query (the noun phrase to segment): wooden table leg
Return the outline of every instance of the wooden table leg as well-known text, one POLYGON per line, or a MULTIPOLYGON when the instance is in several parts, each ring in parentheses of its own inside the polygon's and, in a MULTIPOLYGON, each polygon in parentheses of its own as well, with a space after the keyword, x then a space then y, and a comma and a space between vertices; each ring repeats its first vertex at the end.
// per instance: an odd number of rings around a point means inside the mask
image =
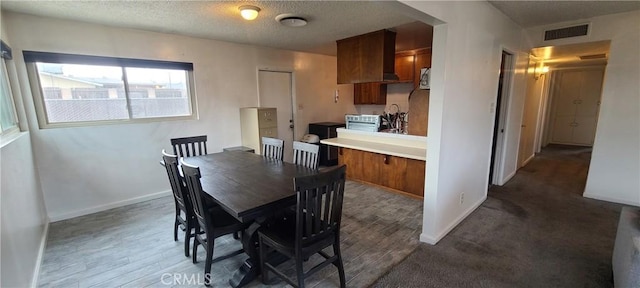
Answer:
MULTIPOLYGON (((235 288, 242 287, 248 284, 258 277, 261 273, 260 268, 259 255, 259 239, 258 230, 261 225, 260 223, 264 224, 264 219, 259 219, 263 221, 257 221, 250 225, 249 228, 245 229, 242 239, 243 248, 245 252, 249 257, 232 276, 229 280, 230 285, 235 288)), ((281 254, 274 251, 268 257, 268 262, 273 265, 276 266, 286 261, 288 258, 281 254)))
POLYGON ((249 257, 237 271, 232 276, 228 281, 231 286, 236 288, 244 286, 254 280, 260 273, 258 242, 258 229, 260 225, 254 222, 244 232, 242 236, 242 242, 244 251, 249 257))

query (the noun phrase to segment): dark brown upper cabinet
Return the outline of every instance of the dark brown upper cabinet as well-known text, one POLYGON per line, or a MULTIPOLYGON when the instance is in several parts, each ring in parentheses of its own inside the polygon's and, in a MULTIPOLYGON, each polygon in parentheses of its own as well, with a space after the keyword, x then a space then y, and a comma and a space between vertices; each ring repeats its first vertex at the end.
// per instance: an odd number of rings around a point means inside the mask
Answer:
POLYGON ((343 84, 394 81, 399 79, 394 73, 395 57, 395 45, 396 33, 388 30, 381 30, 369 33, 336 41, 337 43, 337 84, 343 84))

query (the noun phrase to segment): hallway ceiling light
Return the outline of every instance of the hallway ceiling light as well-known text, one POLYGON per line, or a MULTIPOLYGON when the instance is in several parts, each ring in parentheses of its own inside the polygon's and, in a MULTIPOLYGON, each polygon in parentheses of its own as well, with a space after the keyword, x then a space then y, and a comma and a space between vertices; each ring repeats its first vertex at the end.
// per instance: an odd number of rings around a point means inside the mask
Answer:
POLYGON ((247 20, 253 20, 257 18, 258 14, 261 9, 258 7, 250 5, 244 5, 239 7, 240 13, 243 18, 247 20))

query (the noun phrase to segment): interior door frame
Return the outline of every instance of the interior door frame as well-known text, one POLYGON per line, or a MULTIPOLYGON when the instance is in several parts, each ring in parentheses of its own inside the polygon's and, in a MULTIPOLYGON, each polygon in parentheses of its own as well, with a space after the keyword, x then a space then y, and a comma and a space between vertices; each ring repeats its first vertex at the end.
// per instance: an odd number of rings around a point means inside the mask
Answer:
POLYGON ((291 81, 290 82, 291 99, 290 104, 291 113, 294 127, 292 133, 292 137, 293 141, 296 141, 296 136, 297 111, 293 108, 297 107, 296 105, 296 99, 295 80, 295 74, 293 69, 284 68, 262 67, 258 67, 256 70, 256 83, 257 81, 256 89, 257 89, 256 93, 258 96, 258 106, 261 102, 260 95, 260 72, 268 72, 285 73, 289 73, 291 81))

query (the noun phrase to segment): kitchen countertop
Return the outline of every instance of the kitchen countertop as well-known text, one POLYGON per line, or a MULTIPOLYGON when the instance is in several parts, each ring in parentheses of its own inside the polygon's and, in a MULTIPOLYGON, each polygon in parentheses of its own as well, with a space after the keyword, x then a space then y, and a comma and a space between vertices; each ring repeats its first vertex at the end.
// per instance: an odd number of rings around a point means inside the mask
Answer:
POLYGON ((343 129, 337 129, 339 137, 321 140, 321 143, 334 146, 360 150, 370 152, 400 157, 418 160, 426 161, 426 137, 400 134, 373 132, 366 132, 343 129))

